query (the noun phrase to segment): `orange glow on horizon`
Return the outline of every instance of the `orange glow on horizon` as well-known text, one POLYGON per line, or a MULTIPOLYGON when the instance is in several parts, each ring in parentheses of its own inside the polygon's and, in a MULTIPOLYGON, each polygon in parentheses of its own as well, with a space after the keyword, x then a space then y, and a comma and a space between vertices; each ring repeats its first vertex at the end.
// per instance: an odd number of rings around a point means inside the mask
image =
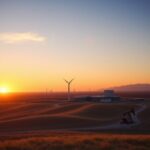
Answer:
POLYGON ((6 91, 5 89, 2 89, 0 93, 5 93, 24 92, 45 92, 47 88, 48 92, 66 92, 67 90, 67 86, 63 79, 64 77, 68 80, 72 79, 70 78, 75 78, 71 85, 71 90, 72 92, 89 91, 98 91, 109 88, 125 85, 140 83, 150 83, 149 76, 142 76, 138 74, 139 76, 134 77, 136 76, 126 73, 128 72, 115 72, 115 70, 112 74, 111 71, 107 71, 103 72, 97 71, 97 73, 93 72, 88 72, 86 75, 84 72, 80 71, 80 75, 79 73, 74 73, 72 70, 70 73, 66 73, 70 75, 69 76, 65 74, 52 74, 46 75, 49 74, 45 72, 45 73, 36 72, 32 75, 28 74, 28 76, 23 74, 18 73, 17 75, 11 74, 11 77, 2 75, 3 81, 1 81, 0 88, 7 88, 7 92, 6 91))

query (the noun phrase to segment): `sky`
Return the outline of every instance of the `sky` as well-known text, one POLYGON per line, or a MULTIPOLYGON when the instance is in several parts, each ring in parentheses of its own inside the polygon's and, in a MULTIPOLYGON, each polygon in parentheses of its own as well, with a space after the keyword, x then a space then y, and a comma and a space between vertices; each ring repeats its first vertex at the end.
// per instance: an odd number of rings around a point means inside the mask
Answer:
POLYGON ((76 91, 93 90, 97 90, 114 86, 139 83, 150 83, 150 0, 0 0, 0 88, 7 87, 14 92, 44 91, 46 89, 56 91, 66 91, 66 85, 63 79, 71 80, 72 78, 76 79, 72 83, 72 90, 76 91))

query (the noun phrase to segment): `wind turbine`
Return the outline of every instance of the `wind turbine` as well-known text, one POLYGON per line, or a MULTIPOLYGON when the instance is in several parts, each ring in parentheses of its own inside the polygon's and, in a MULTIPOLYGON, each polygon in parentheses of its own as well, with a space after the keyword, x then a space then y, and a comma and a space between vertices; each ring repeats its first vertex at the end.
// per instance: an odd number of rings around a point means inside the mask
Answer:
POLYGON ((67 83, 68 87, 68 101, 71 100, 70 90, 70 86, 72 82, 74 79, 72 79, 69 81, 65 79, 63 80, 67 83))
POLYGON ((46 99, 48 95, 48 88, 46 88, 46 99))

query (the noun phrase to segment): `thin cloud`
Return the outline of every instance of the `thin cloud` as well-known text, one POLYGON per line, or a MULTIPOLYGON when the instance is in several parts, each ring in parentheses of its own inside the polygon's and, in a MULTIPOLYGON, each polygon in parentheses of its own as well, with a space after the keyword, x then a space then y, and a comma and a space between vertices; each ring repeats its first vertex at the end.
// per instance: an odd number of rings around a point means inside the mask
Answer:
POLYGON ((19 43, 31 41, 34 42, 43 42, 47 39, 45 37, 40 35, 36 33, 28 32, 23 32, 19 33, 0 33, 0 41, 6 43, 13 43, 11 44, 15 43, 19 43))

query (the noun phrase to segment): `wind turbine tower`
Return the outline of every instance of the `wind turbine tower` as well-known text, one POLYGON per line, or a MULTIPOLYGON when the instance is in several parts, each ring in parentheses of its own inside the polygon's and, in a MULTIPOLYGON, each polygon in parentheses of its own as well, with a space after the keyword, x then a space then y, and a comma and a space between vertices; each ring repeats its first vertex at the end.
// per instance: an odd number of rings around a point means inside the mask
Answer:
POLYGON ((70 87, 71 84, 74 79, 72 79, 69 81, 65 79, 63 80, 67 83, 68 87, 68 101, 70 101, 71 100, 70 87))

